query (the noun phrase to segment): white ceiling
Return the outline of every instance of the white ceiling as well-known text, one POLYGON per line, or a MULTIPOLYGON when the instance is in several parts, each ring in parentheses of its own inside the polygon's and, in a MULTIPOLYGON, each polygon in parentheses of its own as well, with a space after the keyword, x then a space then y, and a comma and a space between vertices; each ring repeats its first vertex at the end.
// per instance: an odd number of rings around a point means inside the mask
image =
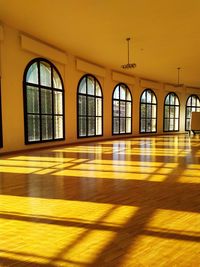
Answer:
POLYGON ((0 0, 0 20, 5 23, 57 47, 67 52, 103 66, 129 73, 153 80, 173 83, 177 83, 177 67, 181 67, 180 76, 180 82, 190 86, 196 86, 200 87, 200 0, 56 0, 0 0), (122 70, 120 66, 127 63, 127 37, 133 38, 131 44, 130 61, 136 63, 137 67, 132 70, 122 70))

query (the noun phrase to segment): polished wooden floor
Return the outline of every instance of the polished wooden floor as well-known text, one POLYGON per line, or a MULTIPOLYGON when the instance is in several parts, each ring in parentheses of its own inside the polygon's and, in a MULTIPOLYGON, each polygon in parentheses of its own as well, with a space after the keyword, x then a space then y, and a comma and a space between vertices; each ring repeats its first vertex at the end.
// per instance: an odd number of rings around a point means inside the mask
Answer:
POLYGON ((196 267, 200 266, 200 136, 177 135, 173 136, 146 137, 104 142, 68 147, 63 147, 1 157, 0 162, 0 267, 16 266, 21 267, 27 266, 38 267, 93 267, 133 267, 137 266, 196 267))

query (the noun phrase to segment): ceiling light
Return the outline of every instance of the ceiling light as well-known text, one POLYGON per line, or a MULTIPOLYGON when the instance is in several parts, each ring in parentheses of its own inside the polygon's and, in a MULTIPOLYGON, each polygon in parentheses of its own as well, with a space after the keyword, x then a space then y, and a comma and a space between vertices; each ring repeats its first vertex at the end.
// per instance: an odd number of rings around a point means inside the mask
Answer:
POLYGON ((179 87, 185 86, 183 85, 185 84, 180 84, 180 72, 181 68, 179 67, 177 67, 177 85, 174 86, 179 87))
POLYGON ((126 38, 127 43, 128 47, 127 45, 128 51, 128 63, 121 66, 123 69, 128 69, 137 67, 136 66, 136 64, 134 63, 130 63, 129 58, 129 47, 130 37, 126 38))

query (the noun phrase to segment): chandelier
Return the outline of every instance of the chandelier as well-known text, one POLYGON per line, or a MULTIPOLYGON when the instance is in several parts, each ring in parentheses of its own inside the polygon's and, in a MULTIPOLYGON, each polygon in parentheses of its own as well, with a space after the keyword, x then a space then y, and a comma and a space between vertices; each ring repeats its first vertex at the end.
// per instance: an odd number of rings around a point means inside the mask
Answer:
POLYGON ((129 43, 131 38, 130 37, 126 38, 128 51, 128 63, 120 66, 124 69, 136 68, 134 67, 136 67, 136 63, 130 63, 129 56, 129 43))

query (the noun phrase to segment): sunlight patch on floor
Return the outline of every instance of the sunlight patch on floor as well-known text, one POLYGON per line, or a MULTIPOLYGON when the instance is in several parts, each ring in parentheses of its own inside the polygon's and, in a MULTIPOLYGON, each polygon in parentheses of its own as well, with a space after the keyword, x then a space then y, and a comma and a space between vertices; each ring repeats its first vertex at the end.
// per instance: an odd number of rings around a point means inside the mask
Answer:
POLYGON ((1 256, 14 260, 34 262, 36 264, 44 264, 53 263, 57 266, 69 266, 72 262, 76 267, 80 264, 89 263, 93 261, 101 251, 115 236, 127 221, 138 209, 136 207, 94 203, 76 201, 62 200, 19 197, 9 196, 4 195, 0 199, 1 203, 0 218, 0 222, 1 226, 0 231, 0 241, 1 256))

